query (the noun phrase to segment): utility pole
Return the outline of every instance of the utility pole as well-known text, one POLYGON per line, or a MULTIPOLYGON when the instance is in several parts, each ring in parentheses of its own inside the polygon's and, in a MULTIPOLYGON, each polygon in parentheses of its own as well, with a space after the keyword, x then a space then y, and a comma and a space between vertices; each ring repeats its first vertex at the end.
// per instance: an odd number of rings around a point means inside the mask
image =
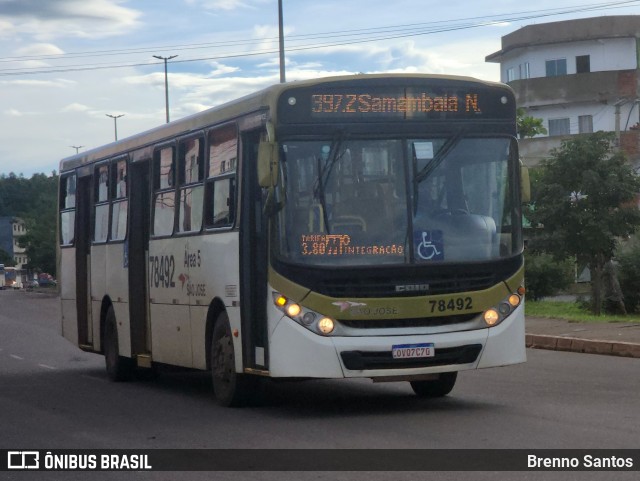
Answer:
POLYGON ((286 83, 285 74, 285 57, 284 44, 283 21, 283 11, 282 0, 278 0, 279 31, 279 44, 280 78, 280 83, 286 83))
POLYGON ((78 154, 80 148, 85 147, 83 146, 70 146, 70 147, 75 149, 76 150, 76 154, 78 154))
POLYGON ((117 127, 117 119, 124 116, 124 114, 116 115, 106 114, 107 117, 113 118, 114 122, 114 128, 115 138, 116 142, 118 140, 117 127))
POLYGON ((165 94, 166 116, 166 123, 169 123, 170 119, 169 118, 169 103, 168 84, 168 80, 167 61, 177 57, 179 55, 168 56, 170 57, 164 57, 156 55, 153 55, 154 58, 164 61, 165 83, 165 94))

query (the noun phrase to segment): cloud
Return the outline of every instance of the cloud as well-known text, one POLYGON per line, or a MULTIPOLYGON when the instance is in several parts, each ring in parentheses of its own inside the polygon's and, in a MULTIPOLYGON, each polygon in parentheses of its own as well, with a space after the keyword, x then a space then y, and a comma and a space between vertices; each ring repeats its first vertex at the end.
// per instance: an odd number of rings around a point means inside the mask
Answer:
POLYGON ((77 103, 73 103, 66 106, 61 109, 62 112, 86 112, 90 110, 91 109, 87 106, 83 104, 77 103))
POLYGON ((223 11, 231 11, 245 9, 255 9, 266 3, 271 3, 271 0, 186 0, 186 3, 207 10, 214 12, 222 10, 223 11))
POLYGON ((8 116, 19 117, 23 115, 24 115, 24 113, 16 109, 8 109, 3 112, 3 113, 8 116))
POLYGON ((117 0, 58 0, 52 1, 30 0, 2 0, 0 8, 0 25, 9 25, 8 29, 21 36, 32 36, 37 39, 42 40, 65 37, 96 38, 116 35, 131 31, 139 25, 138 19, 142 13, 135 10, 121 6, 117 0))
POLYGON ((30 79, 17 79, 15 80, 0 80, 0 86, 9 87, 23 87, 36 89, 38 90, 50 87, 61 88, 74 87, 77 82, 66 79, 54 79, 50 80, 30 79))
POLYGON ((64 54, 64 51, 55 45, 50 43, 35 43, 17 49, 15 53, 16 55, 21 57, 30 56, 36 56, 59 55, 64 54))

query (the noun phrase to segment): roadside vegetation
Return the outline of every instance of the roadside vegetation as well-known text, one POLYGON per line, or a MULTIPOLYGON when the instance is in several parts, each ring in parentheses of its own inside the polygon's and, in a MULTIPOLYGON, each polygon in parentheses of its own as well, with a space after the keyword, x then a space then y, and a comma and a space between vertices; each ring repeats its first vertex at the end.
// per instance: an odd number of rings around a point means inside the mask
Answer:
POLYGON ((587 305, 579 302, 568 302, 543 300, 537 301, 527 300, 525 307, 525 312, 527 316, 560 319, 576 322, 626 322, 624 323, 635 322, 640 323, 640 314, 617 315, 613 314, 606 314, 596 315, 592 313, 587 305))
MULTIPOLYGON (((640 178, 622 154, 615 147, 615 136, 611 133, 598 132, 593 134, 576 136, 563 141, 560 148, 552 150, 550 158, 542 162, 532 177, 532 202, 525 214, 530 221, 528 257, 532 268, 525 282, 533 288, 531 299, 540 298, 550 294, 543 292, 545 287, 558 288, 562 286, 551 285, 561 278, 562 265, 568 260, 581 268, 588 267, 591 279, 590 311, 597 316, 604 312, 611 314, 625 314, 635 312, 638 302, 630 299, 627 303, 619 279, 619 263, 616 257, 622 240, 630 239, 640 225, 640 210, 637 206, 637 195, 640 190, 640 178), (543 278, 541 282, 533 282, 536 275, 543 278)), ((640 255, 631 254, 637 259, 640 255)))
MULTIPOLYGON (((54 171, 51 175, 35 174, 29 179, 14 173, 8 175, 0 174, 0 216, 15 217, 21 218, 25 221, 27 233, 20 238, 21 247, 26 248, 26 253, 29 258, 29 268, 36 271, 55 274, 56 264, 56 230, 57 190, 58 176, 54 171)), ((0 248, 0 262, 8 266, 14 266, 12 257, 0 248)))

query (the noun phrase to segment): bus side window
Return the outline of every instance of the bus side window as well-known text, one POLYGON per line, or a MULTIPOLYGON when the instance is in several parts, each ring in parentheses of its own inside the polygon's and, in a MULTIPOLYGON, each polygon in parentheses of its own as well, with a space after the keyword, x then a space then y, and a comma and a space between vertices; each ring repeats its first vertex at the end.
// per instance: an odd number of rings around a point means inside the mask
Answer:
POLYGON ((205 203, 205 222, 207 227, 216 228, 232 226, 235 220, 236 186, 237 146, 237 129, 234 123, 209 132, 209 163, 208 178, 206 182, 205 203))
POLYGON ((178 232, 195 232, 200 231, 202 225, 203 191, 202 181, 204 176, 204 143, 202 138, 194 138, 180 142, 178 163, 179 167, 179 185, 180 183, 179 196, 180 205, 179 209, 178 232))
POLYGON ((126 236, 128 204, 127 195, 128 191, 127 186, 127 159, 117 160, 112 171, 113 178, 111 183, 112 187, 112 197, 113 201, 112 206, 111 231, 110 240, 124 240, 126 236))
POLYGON ((75 200, 76 194, 76 174, 61 177, 60 184, 60 198, 59 202, 60 208, 60 244, 63 246, 73 245, 75 238, 75 210, 76 204, 75 200))
POLYGON ((94 234, 93 242, 106 242, 109 231, 109 197, 108 193, 109 179, 109 168, 108 164, 102 164, 97 167, 94 173, 95 191, 94 234))
POLYGON ((154 154, 154 198, 152 227, 154 236, 166 236, 173 234, 176 195, 175 188, 175 149, 172 145, 157 150, 154 154))

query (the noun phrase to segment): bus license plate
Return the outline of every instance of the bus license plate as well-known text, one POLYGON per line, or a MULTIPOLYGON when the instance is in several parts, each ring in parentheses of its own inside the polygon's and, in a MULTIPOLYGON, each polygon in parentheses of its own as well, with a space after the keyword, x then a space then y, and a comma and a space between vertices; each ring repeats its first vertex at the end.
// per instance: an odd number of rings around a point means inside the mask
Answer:
POLYGON ((392 355, 394 359, 404 359, 417 358, 434 357, 435 353, 434 343, 423 343, 421 344, 415 344, 393 345, 392 348, 392 355))

